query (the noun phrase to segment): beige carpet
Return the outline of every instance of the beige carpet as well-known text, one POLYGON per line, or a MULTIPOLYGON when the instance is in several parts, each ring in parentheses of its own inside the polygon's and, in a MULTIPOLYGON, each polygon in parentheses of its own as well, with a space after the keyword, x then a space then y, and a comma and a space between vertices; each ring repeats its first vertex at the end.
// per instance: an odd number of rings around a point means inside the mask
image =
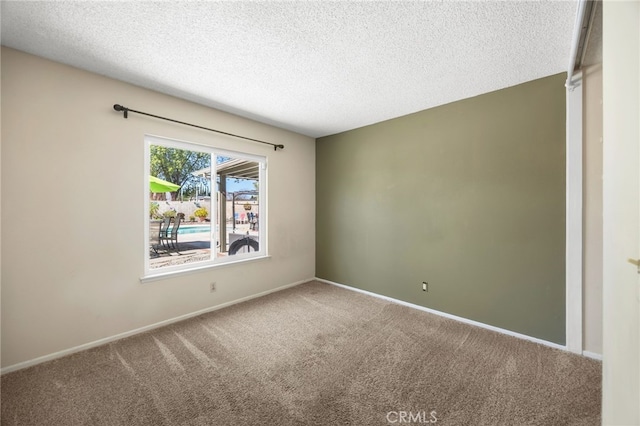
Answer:
POLYGON ((176 324, 3 376, 1 380, 1 425, 377 425, 396 424, 489 425, 600 425, 601 363, 464 324, 332 286, 312 282, 176 324))

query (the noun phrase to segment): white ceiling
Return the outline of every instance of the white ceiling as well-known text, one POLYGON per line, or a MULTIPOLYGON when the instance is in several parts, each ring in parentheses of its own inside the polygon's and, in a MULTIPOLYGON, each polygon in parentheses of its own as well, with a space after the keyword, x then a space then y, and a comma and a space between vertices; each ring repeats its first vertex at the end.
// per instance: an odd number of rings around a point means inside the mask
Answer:
MULTIPOLYGON (((567 70, 577 1, 390 1, 374 2, 352 1, 303 1, 115 2, 57 1, 53 2, 1 1, 1 40, 3 45, 314 137, 337 133, 525 82, 567 70)), ((118 99, 104 99, 107 104, 123 102, 118 99)), ((176 112, 173 118, 187 120, 176 112)))

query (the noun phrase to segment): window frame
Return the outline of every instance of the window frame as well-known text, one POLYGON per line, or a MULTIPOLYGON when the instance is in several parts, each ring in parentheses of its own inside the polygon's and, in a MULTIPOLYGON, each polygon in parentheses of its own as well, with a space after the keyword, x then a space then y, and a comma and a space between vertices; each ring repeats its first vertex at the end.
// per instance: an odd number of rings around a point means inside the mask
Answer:
POLYGON ((267 223, 267 157, 248 153, 219 148, 214 146, 153 135, 145 134, 144 139, 144 147, 145 151, 144 160, 143 198, 144 202, 144 271, 141 282, 149 281, 178 274, 195 272, 202 269, 207 269, 259 259, 268 258, 267 223), (210 180, 211 195, 210 214, 211 219, 210 244, 210 259, 206 260, 159 268, 150 268, 150 223, 149 212, 150 204, 148 175, 150 175, 151 145, 208 153, 212 156, 210 180), (259 250, 255 252, 218 257, 216 247, 219 240, 219 233, 215 231, 218 221, 220 200, 216 180, 218 165, 215 158, 219 156, 229 157, 258 162, 259 166, 258 189, 258 232, 259 250))

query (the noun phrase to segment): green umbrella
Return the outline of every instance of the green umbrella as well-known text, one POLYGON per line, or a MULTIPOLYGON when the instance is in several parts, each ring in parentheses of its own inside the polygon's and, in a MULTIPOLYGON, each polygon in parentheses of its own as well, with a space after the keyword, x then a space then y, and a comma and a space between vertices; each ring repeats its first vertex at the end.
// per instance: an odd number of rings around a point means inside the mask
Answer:
POLYGON ((180 186, 153 176, 149 176, 149 184, 150 192, 154 193, 158 193, 173 192, 179 189, 180 186))

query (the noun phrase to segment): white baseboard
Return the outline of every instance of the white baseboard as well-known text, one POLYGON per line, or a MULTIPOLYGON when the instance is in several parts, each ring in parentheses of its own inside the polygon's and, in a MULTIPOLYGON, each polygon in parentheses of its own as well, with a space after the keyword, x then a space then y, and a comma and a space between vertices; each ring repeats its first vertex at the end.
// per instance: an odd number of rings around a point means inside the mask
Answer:
POLYGON ((521 339, 530 341, 554 348, 566 351, 567 350, 566 346, 558 344, 541 339, 504 329, 479 322, 421 306, 400 300, 342 284, 315 277, 316 280, 325 283, 361 293, 388 301, 394 303, 437 315, 493 331, 521 339))
POLYGON ((595 360, 602 361, 603 358, 602 355, 594 352, 588 351, 583 351, 582 354, 584 356, 595 360))
POLYGON ((69 355, 75 353, 96 347, 118 340, 148 331, 210 312, 253 299, 293 287, 314 280, 314 278, 309 278, 252 295, 183 315, 149 325, 125 332, 53 353, 5 367, 0 370, 0 375, 29 367, 69 355))

